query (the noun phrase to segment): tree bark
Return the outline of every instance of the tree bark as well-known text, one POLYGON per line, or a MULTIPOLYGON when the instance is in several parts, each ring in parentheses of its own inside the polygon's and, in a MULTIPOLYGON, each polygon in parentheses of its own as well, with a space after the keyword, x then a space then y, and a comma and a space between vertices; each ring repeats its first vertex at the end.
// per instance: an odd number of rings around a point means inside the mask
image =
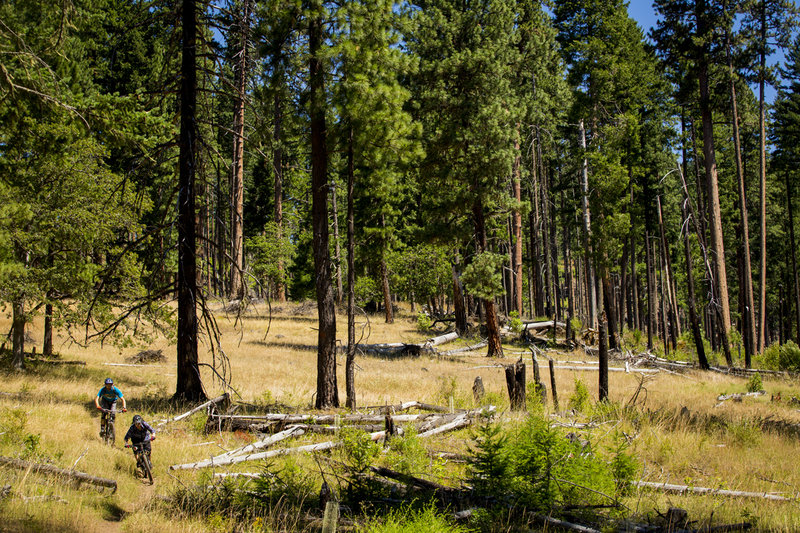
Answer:
MULTIPOLYGON (((495 307, 495 303, 493 299, 483 299, 486 321, 488 340, 488 344, 487 357, 503 357, 503 352, 500 337, 498 320, 495 307)), ((479 253, 486 251, 487 243, 484 213, 483 212, 483 206, 480 200, 476 199, 473 205, 473 211, 477 244, 479 253)))
POLYGON ((797 334, 796 339, 800 339, 800 281, 798 277, 796 246, 795 236, 794 231, 792 195, 793 193, 789 173, 787 170, 784 175, 787 193, 787 202, 788 220, 790 239, 791 260, 794 285, 794 291, 796 311, 795 318, 796 318, 797 334))
MULTIPOLYGON (((700 107, 703 129, 703 150, 708 199, 708 210, 710 214, 711 236, 715 273, 715 295, 717 299, 717 309, 720 322, 721 343, 728 366, 733 365, 729 342, 731 324, 728 289, 722 226, 718 181, 708 75, 708 44, 700 44, 697 48, 698 80, 700 99, 700 107)), ((701 40, 709 38, 710 30, 708 22, 707 4, 705 0, 698 0, 695 5, 695 12, 698 36, 701 40)))
POLYGON ((599 345, 599 378, 598 397, 601 402, 607 399, 609 391, 608 384, 608 352, 606 332, 606 322, 603 312, 599 319, 598 331, 599 345))
MULTIPOLYGON (((274 178, 274 214, 278 240, 283 238, 283 161, 282 138, 282 104, 280 90, 276 84, 276 93, 274 99, 274 123, 273 132, 274 138, 273 162, 274 178)), ((276 297, 279 302, 286 302, 286 284, 284 280, 284 264, 282 259, 278 259, 278 263, 277 267, 279 275, 279 280, 276 287, 276 297)))
POLYGON ((584 154, 582 162, 581 181, 583 222, 585 254, 586 293, 588 298, 589 310, 589 316, 588 327, 595 327, 597 323, 597 304, 595 292, 595 285, 594 272, 591 260, 591 216, 589 206, 588 161, 585 155, 586 147, 586 132, 582 118, 579 122, 580 145, 584 154))
MULTIPOLYGON (((688 208, 687 210, 688 196, 685 201, 681 203, 683 220, 687 222, 686 230, 684 234, 684 251, 687 270, 688 305, 689 309, 691 327, 699 364, 704 371, 710 368, 705 352, 703 340, 699 322, 699 318, 696 309, 696 303, 693 272, 693 264, 690 246, 688 225, 688 208)), ((684 157, 684 166, 686 161, 684 157)), ((689 192, 684 189, 687 194, 689 192)))
POLYGON ((248 67, 248 47, 250 20, 250 0, 244 0, 241 9, 241 18, 239 22, 237 61, 234 67, 234 103, 233 150, 231 182, 231 273, 230 297, 234 299, 242 299, 245 294, 245 285, 243 275, 244 264, 243 233, 244 165, 243 166, 244 146, 245 99, 248 67))
POLYGON ((670 338, 672 343, 673 350, 677 349, 677 339, 680 334, 680 329, 678 313, 677 300, 673 287, 673 276, 665 233, 660 195, 657 199, 657 207, 659 230, 661 247, 662 261, 664 267, 666 298, 668 307, 669 327, 670 338))
POLYGON ((385 215, 381 214, 381 225, 384 237, 382 243, 380 263, 382 291, 383 295, 385 311, 385 323, 389 324, 394 322, 393 315, 393 308, 390 289, 388 267, 386 261, 386 256, 388 243, 388 239, 385 238, 386 234, 386 230, 385 215))
POLYGON ((461 281, 456 266, 458 263, 458 258, 451 266, 453 285, 453 295, 455 322, 455 330, 460 335, 464 335, 467 331, 467 312, 465 304, 461 281))
POLYGON ((512 189, 514 198, 517 203, 517 207, 513 210, 512 215, 513 250, 512 255, 513 289, 513 309, 518 312, 519 318, 523 316, 523 291, 522 262, 523 254, 521 200, 521 165, 520 142, 520 124, 517 124, 515 141, 514 145, 515 153, 512 172, 512 189))
POLYGON ((323 66, 319 55, 323 40, 323 23, 317 16, 309 20, 309 88, 312 178, 312 212, 314 267, 319 325, 318 336, 316 408, 321 409, 339 406, 336 369, 336 322, 333 290, 331 280, 331 268, 329 252, 328 207, 327 201, 329 185, 327 179, 328 156, 326 142, 327 129, 325 113, 326 109, 323 66))
POLYGON ((24 333, 26 321, 24 311, 24 300, 20 297, 16 297, 12 303, 12 365, 14 369, 19 371, 24 370, 25 366, 24 361, 24 351, 25 337, 24 333))
POLYGON ((182 0, 182 43, 179 162, 178 221, 178 277, 177 376, 176 391, 173 399, 177 401, 200 401, 205 399, 198 363, 198 327, 196 309, 198 299, 196 253, 195 204, 195 177, 197 166, 198 136, 196 116, 197 78, 196 51, 196 0, 182 0))
POLYGON ((766 144, 765 117, 766 113, 765 104, 766 50, 767 45, 766 38, 766 0, 760 3, 761 15, 760 35, 761 39, 760 54, 760 65, 758 78, 759 84, 759 179, 760 219, 760 249, 759 302, 759 321, 757 350, 760 354, 766 346, 765 342, 766 318, 766 285, 767 277, 766 254, 766 144))
POLYGON ((44 334, 43 348, 42 355, 48 357, 53 355, 53 329, 52 325, 53 309, 52 304, 47 303, 45 309, 44 334))
POLYGON ((753 293, 751 261, 750 257, 749 228, 744 171, 742 161, 739 125, 738 105, 735 85, 734 70, 731 52, 730 32, 726 30, 726 53, 730 78, 729 84, 730 90, 733 132, 739 201, 739 223, 742 235, 742 274, 743 310, 745 350, 745 368, 751 368, 751 357, 755 352, 756 342, 755 313, 753 293))
MULTIPOLYGON (((343 297, 343 284, 342 273, 341 250, 339 239, 338 209, 337 200, 336 185, 330 187, 332 203, 333 232, 334 246, 334 258, 336 277, 336 304, 341 306, 343 297)), ((383 268, 383 260, 382 265, 383 268)))
POLYGON ((346 406, 354 411, 357 407, 355 384, 355 357, 356 351, 355 328, 355 279, 354 256, 355 241, 354 236, 354 183, 355 179, 354 170, 353 129, 351 124, 348 130, 347 170, 348 179, 347 184, 347 322, 347 347, 345 371, 346 385, 346 406))

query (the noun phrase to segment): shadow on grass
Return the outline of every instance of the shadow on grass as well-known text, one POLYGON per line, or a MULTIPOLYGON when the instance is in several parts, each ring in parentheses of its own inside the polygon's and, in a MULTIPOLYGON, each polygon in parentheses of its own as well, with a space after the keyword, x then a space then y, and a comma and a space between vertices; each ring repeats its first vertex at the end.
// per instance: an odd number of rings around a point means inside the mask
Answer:
POLYGON ((114 502, 106 499, 101 502, 100 507, 102 514, 104 520, 111 522, 120 522, 129 513, 114 502))

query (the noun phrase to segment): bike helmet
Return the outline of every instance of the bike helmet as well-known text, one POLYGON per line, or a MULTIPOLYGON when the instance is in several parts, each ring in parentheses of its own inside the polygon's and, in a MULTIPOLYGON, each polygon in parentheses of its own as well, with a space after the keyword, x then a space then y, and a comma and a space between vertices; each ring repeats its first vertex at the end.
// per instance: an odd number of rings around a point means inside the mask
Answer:
POLYGON ((143 417, 137 414, 133 418, 133 423, 136 424, 142 423, 144 422, 143 417))
POLYGON ((105 380, 105 384, 113 384, 113 380, 110 378, 106 378, 105 380))

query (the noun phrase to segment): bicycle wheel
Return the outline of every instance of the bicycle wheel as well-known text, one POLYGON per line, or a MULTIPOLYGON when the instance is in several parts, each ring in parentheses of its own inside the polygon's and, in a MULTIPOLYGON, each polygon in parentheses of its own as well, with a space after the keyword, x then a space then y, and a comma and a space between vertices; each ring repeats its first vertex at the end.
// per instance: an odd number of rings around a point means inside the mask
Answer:
POLYGON ((115 442, 115 423, 110 417, 106 422, 105 437, 105 441, 107 445, 113 446, 115 442))
POLYGON ((150 460, 146 452, 142 452, 142 461, 141 461, 144 473, 148 480, 151 485, 153 484, 152 467, 150 460))

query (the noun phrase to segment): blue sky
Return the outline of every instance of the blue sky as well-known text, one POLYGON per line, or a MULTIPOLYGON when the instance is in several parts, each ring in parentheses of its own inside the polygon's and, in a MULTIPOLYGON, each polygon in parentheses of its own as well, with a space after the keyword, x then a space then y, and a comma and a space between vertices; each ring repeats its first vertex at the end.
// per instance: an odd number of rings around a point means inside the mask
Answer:
POLYGON ((646 35, 651 27, 656 24, 656 16, 650 0, 631 0, 628 7, 628 10, 630 17, 637 21, 646 35))

